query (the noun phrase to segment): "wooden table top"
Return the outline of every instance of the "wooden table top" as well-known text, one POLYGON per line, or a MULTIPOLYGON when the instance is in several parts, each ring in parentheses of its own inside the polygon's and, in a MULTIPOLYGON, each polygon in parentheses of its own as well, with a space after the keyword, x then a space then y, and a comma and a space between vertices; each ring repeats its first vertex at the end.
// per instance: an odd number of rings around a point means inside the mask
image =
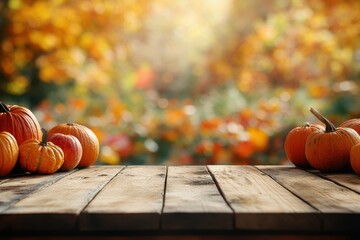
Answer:
POLYGON ((34 175, 26 174, 0 179, 0 232, 29 231, 34 232, 53 231, 70 232, 159 231, 228 231, 233 232, 250 231, 265 232, 272 231, 329 233, 336 232, 358 231, 360 224, 360 177, 352 173, 342 174, 325 174, 313 171, 306 171, 290 166, 239 166, 211 165, 210 166, 94 166, 86 169, 76 170, 48 175, 34 175))

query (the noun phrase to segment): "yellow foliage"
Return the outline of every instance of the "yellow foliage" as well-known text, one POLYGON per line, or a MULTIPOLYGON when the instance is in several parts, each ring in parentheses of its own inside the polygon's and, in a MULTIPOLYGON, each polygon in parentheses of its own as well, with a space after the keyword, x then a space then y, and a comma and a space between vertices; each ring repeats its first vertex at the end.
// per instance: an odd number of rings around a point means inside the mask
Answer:
POLYGON ((246 131, 248 131, 249 137, 254 146, 257 151, 261 151, 265 150, 268 146, 269 137, 268 134, 259 128, 250 128, 246 131))
POLYGON ((19 95, 23 94, 26 90, 29 84, 29 82, 28 78, 22 75, 15 75, 13 79, 11 81, 7 86, 7 91, 15 95, 19 95))
POLYGON ((106 164, 112 165, 116 165, 120 164, 120 158, 116 152, 108 146, 103 146, 101 149, 99 159, 102 162, 106 164))
POLYGON ((146 15, 150 1, 143 1, 139 2, 134 0, 124 1, 120 0, 104 1, 91 0, 87 1, 55 0, 44 1, 40 0, 31 1, 11 0, 8 4, 9 8, 6 13, 11 20, 2 46, 1 55, 8 60, 0 62, 7 74, 14 74, 14 65, 22 67, 35 60, 40 68, 40 79, 46 82, 62 83, 69 80, 75 80, 87 84, 100 81, 104 83, 108 82, 111 65, 115 58, 114 50, 120 45, 126 45, 122 38, 123 34, 129 31, 139 30, 142 20, 146 15), (87 63, 93 64, 93 66, 84 68, 87 63), (83 55, 79 61, 78 54, 83 55), (74 56, 74 48, 78 50, 74 56), (36 59, 31 58, 36 55, 36 59))

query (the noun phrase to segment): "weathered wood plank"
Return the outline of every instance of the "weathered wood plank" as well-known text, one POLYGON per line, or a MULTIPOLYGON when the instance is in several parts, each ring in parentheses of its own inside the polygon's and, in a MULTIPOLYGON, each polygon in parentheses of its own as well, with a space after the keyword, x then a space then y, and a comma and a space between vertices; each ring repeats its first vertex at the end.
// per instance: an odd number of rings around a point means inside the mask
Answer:
MULTIPOLYGON (((66 231, 75 230, 77 217, 83 209, 111 178, 112 178, 124 167, 91 167, 89 168, 80 170, 64 177, 55 183, 34 193, 19 201, 1 213, 0 214, 0 230, 21 231, 46 231, 61 230, 66 231)), ((27 178, 30 180, 34 177, 27 178)))
POLYGON ((206 229, 210 230, 229 229, 233 229, 233 212, 224 200, 218 190, 216 185, 207 170, 206 166, 170 166, 168 169, 164 207, 162 217, 162 228, 166 230, 193 230, 206 229))
POLYGON ((165 184, 166 170, 166 166, 130 166, 125 169, 108 183, 88 206, 81 215, 79 223, 80 230, 91 231, 101 231, 108 230, 112 231, 123 230, 156 230, 160 228, 160 219, 163 203, 163 197, 165 184))
POLYGON ((335 182, 339 184, 355 191, 358 193, 360 193, 360 176, 353 173, 344 173, 340 174, 330 173, 322 173, 316 172, 316 174, 335 182))
POLYGON ((318 215, 318 211, 313 208, 301 200, 290 192, 274 181, 268 176, 251 166, 215 166, 208 166, 210 171, 214 176, 224 196, 231 206, 235 211, 235 224, 237 229, 252 230, 288 230, 311 231, 321 231, 321 223, 318 215))
POLYGON ((5 182, 9 180, 9 178, 2 177, 1 179, 0 177, 0 185, 5 182))
POLYGON ((317 209, 323 214, 320 215, 323 223, 323 231, 346 231, 350 230, 354 231, 359 228, 360 216, 360 195, 331 181, 322 178, 316 175, 294 167, 282 168, 278 168, 267 166, 256 166, 262 171, 269 175, 286 188, 298 196, 317 209))
POLYGON ((2 181, 0 185, 0 213, 7 209, 18 201, 26 197, 36 191, 40 189, 48 186, 52 184, 72 172, 60 172, 50 175, 32 175, 28 174, 18 175, 15 177, 10 177, 2 181))

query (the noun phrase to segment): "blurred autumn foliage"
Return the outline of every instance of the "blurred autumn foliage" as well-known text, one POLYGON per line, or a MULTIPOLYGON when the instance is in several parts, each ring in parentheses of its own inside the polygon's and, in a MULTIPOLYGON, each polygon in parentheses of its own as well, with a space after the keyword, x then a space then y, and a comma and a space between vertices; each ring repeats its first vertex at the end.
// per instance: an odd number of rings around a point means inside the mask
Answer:
POLYGON ((359 105, 360 57, 360 0, 278 0, 274 1, 250 0, 246 1, 226 0, 222 1, 192 0, 92 0, 82 1, 60 0, 6 0, 0 2, 0 100, 10 104, 18 104, 30 107, 44 127, 49 128, 60 122, 77 122, 89 126, 97 135, 101 143, 101 153, 98 164, 277 164, 286 162, 283 146, 283 141, 289 129, 306 121, 315 121, 308 112, 310 106, 317 107, 335 123, 351 118, 360 117, 359 105))

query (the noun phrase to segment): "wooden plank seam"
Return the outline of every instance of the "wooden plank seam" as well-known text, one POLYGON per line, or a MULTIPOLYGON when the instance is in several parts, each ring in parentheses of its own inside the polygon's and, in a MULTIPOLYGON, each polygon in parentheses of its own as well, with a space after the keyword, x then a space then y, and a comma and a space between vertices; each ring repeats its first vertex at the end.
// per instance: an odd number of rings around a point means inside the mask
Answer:
POLYGON ((228 230, 233 229, 233 211, 228 206, 219 192, 216 184, 207 170, 206 166, 169 166, 167 178, 167 182, 165 204, 162 217, 163 217, 162 226, 164 230, 228 230))
MULTIPOLYGON (((357 192, 344 187, 330 180, 329 177, 322 178, 315 174, 295 167, 284 170, 279 168, 274 168, 267 166, 259 166, 264 172, 268 172, 269 175, 273 175, 273 178, 283 186, 319 212, 322 232, 334 232, 355 231, 359 227, 357 223, 360 221, 360 208, 358 204, 360 197, 357 192), (295 176, 288 181, 285 177, 288 176, 295 176), (294 193, 297 189, 299 193, 294 193)), ((345 176, 343 174, 339 176, 345 176)))
POLYGON ((257 169, 264 174, 268 176, 280 185, 285 189, 290 192, 295 196, 300 199, 304 202, 310 206, 320 214, 321 214, 321 211, 315 206, 313 204, 302 197, 294 191, 287 187, 279 181, 274 177, 272 175, 268 174, 260 168, 256 167, 258 166, 252 166, 257 169))
POLYGON ((170 167, 166 166, 165 179, 164 183, 163 198, 162 206, 161 210, 160 219, 160 229, 162 229, 163 223, 163 215, 165 206, 166 196, 167 183, 168 175, 168 168, 170 167))
POLYGON ((96 192, 93 196, 83 207, 78 215, 76 219, 75 228, 78 231, 80 231, 80 216, 84 210, 88 207, 92 200, 96 198, 96 197, 106 186, 107 185, 127 167, 127 166, 122 167, 119 172, 112 177, 102 186, 100 190, 96 192))
MULTIPOLYGON (((77 231, 77 220, 81 212, 81 208, 89 202, 92 198, 112 176, 118 173, 121 168, 112 168, 111 173, 101 173, 104 168, 98 167, 91 167, 91 168, 74 171, 64 177, 61 176, 59 180, 48 186, 43 188, 35 193, 23 198, 0 215, 1 223, 0 228, 4 230, 21 231, 77 231), (80 184, 83 179, 85 185, 80 184), (63 197, 59 196, 62 192, 63 197)), ((51 175, 51 177, 57 175, 51 175)))
POLYGON ((268 166, 206 166, 176 166, 150 167, 131 166, 113 167, 96 167, 47 176, 33 176, 28 175, 0 180, 0 202, 0 231, 29 231, 33 232, 60 231, 82 234, 91 231, 147 231, 143 226, 152 226, 151 230, 164 231, 222 230, 238 232, 250 230, 263 231, 271 230, 282 231, 300 231, 298 227, 306 232, 315 231, 322 234, 352 232, 357 229, 360 218, 360 185, 360 178, 354 174, 337 174, 308 171, 292 167, 268 166))
MULTIPOLYGON (((328 175, 325 173, 320 172, 316 171, 308 171, 308 172, 313 174, 323 179, 333 182, 335 184, 352 191, 358 194, 360 194, 360 189, 358 190, 355 189, 349 186, 345 183, 338 179, 336 176, 336 174, 332 174, 328 175), (335 176, 333 179, 332 175, 334 175, 335 176)), ((357 177, 355 174, 353 175, 357 177)), ((343 175, 342 173, 341 175, 343 175)))
MULTIPOLYGON (((35 184, 29 188, 26 189, 26 193, 25 194, 21 194, 21 196, 12 200, 7 205, 6 203, 7 206, 0 210, 0 213, 3 212, 7 211, 9 209, 14 205, 24 199, 54 184, 62 179, 67 176, 77 171, 79 169, 77 169, 66 172, 62 172, 57 175, 50 176, 50 175, 47 177, 51 177, 47 182, 43 183, 43 182, 35 184)), ((9 180, 1 182, 0 186, 9 182, 10 182, 10 179, 13 180, 13 179, 9 178, 9 180)))
POLYGON ((232 210, 233 214, 232 215, 232 228, 235 229, 236 229, 236 213, 235 211, 229 202, 226 198, 224 193, 219 184, 216 178, 207 165, 206 168, 208 172, 213 180, 219 192, 223 199, 231 210, 232 210))
POLYGON ((86 207, 80 214, 80 231, 125 231, 160 230, 160 220, 163 203, 163 196, 166 166, 128 166, 111 180, 86 207))

